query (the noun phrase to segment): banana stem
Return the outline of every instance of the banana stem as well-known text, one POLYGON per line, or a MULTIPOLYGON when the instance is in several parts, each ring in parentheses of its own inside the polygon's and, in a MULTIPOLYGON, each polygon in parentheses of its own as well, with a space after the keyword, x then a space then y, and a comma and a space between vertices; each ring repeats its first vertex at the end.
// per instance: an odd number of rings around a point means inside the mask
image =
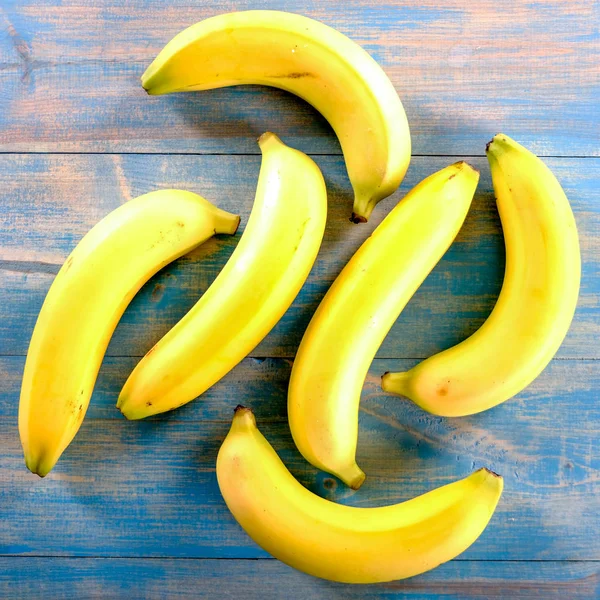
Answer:
POLYGON ((365 195, 355 191, 355 196, 352 215, 350 221, 356 224, 368 222, 370 216, 376 203, 370 195, 365 195))
POLYGON ((240 216, 232 214, 226 211, 219 210, 215 216, 215 234, 227 234, 232 235, 236 233, 240 223, 240 216))
POLYGON ((406 385, 409 379, 409 372, 399 372, 395 373, 387 372, 382 376, 381 385, 383 391, 397 395, 406 395, 407 389, 406 385))
POLYGON ((356 463, 355 463, 348 468, 335 474, 343 481, 343 482, 351 488, 355 490, 359 489, 363 483, 365 479, 365 474, 356 463))

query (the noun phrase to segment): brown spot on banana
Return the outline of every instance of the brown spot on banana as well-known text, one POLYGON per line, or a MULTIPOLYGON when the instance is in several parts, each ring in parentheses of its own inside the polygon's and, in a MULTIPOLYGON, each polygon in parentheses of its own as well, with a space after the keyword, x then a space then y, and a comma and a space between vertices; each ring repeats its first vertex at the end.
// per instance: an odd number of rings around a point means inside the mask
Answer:
POLYGON ((66 273, 71 268, 73 261, 73 257, 72 255, 68 257, 64 265, 64 272, 66 273))
POLYGON ((269 76, 274 79, 290 79, 311 78, 315 78, 314 74, 310 72, 291 72, 286 74, 274 75, 269 76))

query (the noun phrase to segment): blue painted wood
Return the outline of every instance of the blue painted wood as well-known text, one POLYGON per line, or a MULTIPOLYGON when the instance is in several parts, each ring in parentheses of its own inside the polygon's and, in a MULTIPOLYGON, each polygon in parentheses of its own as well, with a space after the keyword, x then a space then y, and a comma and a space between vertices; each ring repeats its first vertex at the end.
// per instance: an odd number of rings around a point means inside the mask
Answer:
POLYGON ((194 22, 228 9, 273 8, 296 11, 325 21, 363 45, 383 65, 403 100, 412 126, 415 154, 482 154, 482 140, 505 128, 537 152, 547 155, 599 155, 597 123, 600 117, 598 63, 600 57, 599 4, 590 0, 512 1, 510 10, 495 0, 468 2, 464 0, 423 0, 419 2, 358 0, 349 6, 336 0, 240 0, 233 5, 182 0, 165 3, 152 0, 81 0, 74 2, 27 0, 3 0, 0 18, 0 87, 5 108, 0 113, 0 149, 12 151, 258 152, 253 140, 266 129, 275 128, 299 148, 309 152, 338 153, 340 148, 323 120, 305 104, 281 92, 252 88, 149 99, 138 84, 141 73, 171 37, 194 22))
MULTIPOLYGON (((105 214, 129 198, 159 187, 180 187, 201 193, 224 208, 243 214, 242 230, 252 206, 260 157, 106 156, 9 155, 0 157, 0 229, 4 232, 0 245, 0 294, 0 355, 25 355, 39 309, 55 273, 77 241, 105 214)), ((481 325, 495 303, 503 275, 503 238, 494 202, 487 160, 478 157, 471 162, 481 170, 482 178, 470 215, 455 243, 406 308, 380 349, 379 357, 426 357, 463 339, 481 325)), ((378 206, 369 224, 356 226, 348 221, 352 200, 341 157, 316 157, 327 181, 330 194, 328 224, 320 255, 299 297, 274 330, 253 352, 254 356, 293 357, 311 315, 338 272, 372 230, 410 187, 432 172, 452 162, 457 157, 415 158, 400 192, 378 206)), ((164 270, 146 285, 127 310, 108 350, 108 355, 141 356, 184 315, 219 272, 240 237, 221 236, 164 270)), ((600 206, 596 200, 600 182, 600 159, 560 159, 546 159, 562 182, 574 208, 580 233, 583 258, 583 276, 580 302, 573 326, 558 355, 562 357, 598 358, 600 329, 597 310, 600 287, 599 256, 600 206)))
POLYGON ((599 457, 595 450, 600 409, 596 400, 600 381, 599 361, 557 360, 519 397, 485 413, 461 419, 431 417, 407 401, 382 394, 378 381, 385 370, 409 368, 415 361, 392 359, 376 360, 366 382, 361 409, 358 461, 367 474, 367 481, 357 493, 306 463, 295 449, 286 420, 286 390, 291 364, 287 359, 246 360, 202 398, 176 411, 141 422, 126 422, 114 407, 118 392, 135 362, 132 358, 106 359, 88 415, 79 433, 51 475, 41 481, 24 468, 16 428, 17 400, 23 357, 0 358, 0 449, 0 469, 5 483, 0 490, 0 554, 233 558, 266 557, 236 524, 220 498, 214 470, 217 451, 229 427, 233 408, 239 402, 255 409, 260 428, 301 482, 318 494, 343 503, 370 506, 399 502, 461 477, 484 465, 505 476, 505 493, 489 527, 463 558, 485 560, 600 560, 597 520, 600 509, 599 457), (48 526, 49 515, 60 520, 60 527, 48 526))
POLYGON ((474 561, 454 561, 416 578, 399 582, 368 586, 353 586, 328 582, 302 574, 275 560, 231 560, 213 561, 199 560, 75 559, 47 558, 11 559, 0 559, 0 595, 5 598, 25 597, 29 600, 70 600, 74 598, 110 600, 120 598, 131 600, 153 600, 199 598, 243 598, 247 600, 301 600, 317 598, 360 600, 434 600, 505 600, 509 598, 524 600, 593 600, 600 594, 599 571, 598 563, 586 562, 563 563, 557 562, 529 563, 474 561), (40 575, 51 573, 51 578, 40 575))
POLYGON ((326 21, 359 42, 383 65, 403 99, 412 127, 415 158, 401 192, 379 206, 370 225, 355 227, 346 222, 352 199, 339 147, 326 122, 302 101, 274 89, 246 87, 149 99, 139 86, 139 75, 168 40, 185 26, 225 9, 224 5, 193 0, 3 0, 0 7, 0 152, 24 153, 0 155, 0 598, 185 598, 189 597, 453 599, 597 599, 600 595, 598 525, 600 490, 597 446, 599 369, 598 338, 600 159, 599 145, 600 97, 600 4, 586 0, 514 1, 510 10, 496 0, 431 0, 339 3, 335 0, 239 0, 234 7, 291 9, 326 21), (19 385, 29 336, 51 279, 75 243, 97 220, 125 200, 158 187, 179 186, 196 191, 248 218, 259 164, 259 156, 188 156, 184 154, 258 154, 255 137, 272 128, 287 142, 315 156, 324 171, 331 197, 329 223, 323 248, 307 284, 282 321, 253 354, 201 399, 175 412, 140 423, 126 423, 114 408, 115 397, 137 359, 186 312, 216 275, 240 237, 215 239, 161 272, 139 293, 116 330, 82 431, 52 474, 41 482, 23 466, 16 425, 19 385), (464 155, 475 155, 483 179, 470 216, 457 241, 413 299, 383 345, 364 388, 360 420, 359 461, 369 476, 357 494, 309 466, 295 451, 286 422, 285 397, 292 356, 314 308, 345 261, 408 188, 429 173, 464 155), (502 280, 503 246, 483 150, 486 140, 502 129, 542 155, 565 157, 548 160, 572 200, 581 236, 584 269, 579 307, 570 335, 547 371, 516 399, 481 415, 453 420, 431 417, 404 400, 383 395, 378 386, 381 371, 404 368, 472 333, 491 310, 502 280), (258 550, 226 512, 213 475, 215 455, 229 424, 231 407, 240 401, 254 406, 263 430, 298 478, 316 493, 346 503, 367 506, 404 500, 486 465, 505 475, 506 491, 488 530, 463 557, 416 579, 382 586, 339 586, 301 575, 258 550), (31 152, 143 152, 147 155, 36 155, 31 152))

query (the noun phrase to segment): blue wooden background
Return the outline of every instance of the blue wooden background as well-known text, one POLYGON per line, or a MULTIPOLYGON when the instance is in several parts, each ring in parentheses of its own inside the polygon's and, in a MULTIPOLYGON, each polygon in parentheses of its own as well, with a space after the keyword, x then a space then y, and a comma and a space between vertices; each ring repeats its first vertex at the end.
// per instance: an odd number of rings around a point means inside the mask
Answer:
POLYGON ((206 2, 191 0, 1 0, 0 13, 0 598, 242 598, 579 599, 600 598, 600 460, 597 440, 600 427, 600 319, 598 315, 600 228, 600 3, 596 0, 551 0, 499 2, 495 0, 407 0, 206 2), (25 354, 39 308, 59 266, 83 234, 106 213, 134 196, 164 186, 194 190, 246 219, 251 208, 260 159, 255 138, 267 128, 314 157, 323 170, 330 193, 329 223, 319 258, 301 294, 279 324, 251 356, 199 400, 169 414, 138 422, 127 423, 114 407, 117 394, 136 361, 191 307, 222 267, 240 237, 214 239, 162 271, 145 286, 125 314, 111 342, 83 428, 54 471, 42 481, 25 470, 17 430, 18 395, 25 354), (344 263, 401 196, 422 177, 462 157, 483 171, 472 211, 456 242, 409 304, 381 348, 365 386, 360 418, 359 459, 369 478, 357 493, 308 465, 294 449, 286 421, 286 388, 293 356, 310 315, 344 263), (385 370, 403 368, 466 337, 482 323, 494 304, 503 276, 503 243, 484 152, 485 143, 499 130, 511 135, 544 157, 565 187, 578 221, 583 259, 582 291, 573 327, 554 361, 533 385, 513 400, 486 413, 461 419, 439 419, 379 390, 379 377, 385 370), (250 87, 149 99, 140 87, 139 76, 164 44, 183 27, 221 11, 250 8, 285 8, 324 20, 362 44, 385 67, 405 103, 413 134, 414 159, 400 191, 379 205, 369 225, 354 226, 348 222, 352 196, 337 142, 324 120, 303 102, 279 91, 250 87), (353 588, 307 577, 268 557, 243 532, 228 513, 218 491, 214 469, 216 454, 237 402, 255 408, 261 428, 296 476, 314 492, 347 504, 370 506, 401 501, 463 476, 484 464, 505 476, 505 494, 486 532, 463 556, 419 578, 383 585, 353 588))

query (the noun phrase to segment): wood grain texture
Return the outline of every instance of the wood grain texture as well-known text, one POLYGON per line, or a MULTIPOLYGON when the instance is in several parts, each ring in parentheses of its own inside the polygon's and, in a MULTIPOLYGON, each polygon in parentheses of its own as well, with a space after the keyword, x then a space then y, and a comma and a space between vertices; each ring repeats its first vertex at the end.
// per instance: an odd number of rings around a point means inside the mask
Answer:
POLYGON ((69 600, 76 598, 111 600, 121 598, 132 600, 153 600, 197 598, 243 598, 247 600, 301 600, 316 598, 359 600, 427 600, 437 598, 445 600, 560 600, 588 600, 599 597, 600 587, 598 563, 585 562, 563 563, 528 563, 473 561, 452 561, 422 576, 398 582, 368 586, 352 586, 324 581, 300 573, 275 560, 234 560, 212 561, 201 560, 71 559, 49 558, 13 559, 0 559, 0 596, 7 598, 25 597, 29 600, 69 600), (40 578, 35 574, 51 572, 52 578, 40 578))
POLYGON ((241 0, 227 3, 168 0, 1 0, 0 5, 0 598, 132 598, 137 599, 198 598, 379 598, 399 600, 596 600, 600 595, 598 522, 600 511, 599 403, 600 181, 600 2, 587 0, 514 0, 509 7, 495 0, 399 0, 340 2, 336 0, 241 0), (114 407, 119 390, 138 360, 197 300, 227 260, 240 237, 219 236, 163 270, 140 291, 121 320, 108 351, 83 428, 54 471, 43 481, 25 471, 17 430, 18 397, 25 354, 38 311, 57 270, 80 238, 105 214, 131 198, 156 188, 179 187, 196 191, 248 220, 260 162, 256 137, 272 129, 288 143, 314 156, 325 174, 330 198, 328 227, 320 255, 302 292, 275 329, 249 357, 202 397, 179 410, 136 423, 126 422, 114 407), (433 418, 405 400, 383 395, 378 384, 381 372, 406 368, 467 336, 481 324, 494 305, 503 277, 504 249, 483 146, 497 131, 505 132, 548 159, 573 204, 582 243, 583 275, 579 307, 569 335, 547 370, 518 397, 483 414, 459 419, 433 418), (313 311, 342 266, 396 202, 421 178, 466 155, 483 174, 473 207, 460 236, 400 316, 373 363, 362 394, 358 459, 369 479, 358 493, 307 464, 295 449, 286 420, 286 393, 292 358, 313 311), (311 578, 267 557, 234 522, 219 494, 213 465, 236 403, 252 405, 264 433, 299 480, 319 495, 344 503, 371 506, 403 501, 487 465, 505 476, 505 494, 483 537, 458 559, 412 580, 377 586, 343 586, 311 578), (151 98, 141 90, 139 75, 170 38, 191 23, 224 11, 253 8, 292 10, 325 21, 361 44, 385 69, 403 100, 411 125, 414 158, 401 190, 377 208, 370 224, 356 227, 347 221, 353 199, 337 141, 324 119, 304 102, 282 91, 252 86, 151 98))
POLYGON ((600 508, 600 460, 595 450, 600 407, 596 401, 600 378, 599 361, 553 361, 548 369, 517 398, 480 415, 458 419, 445 419, 428 415, 407 401, 384 395, 379 388, 380 374, 392 368, 409 368, 415 361, 391 359, 374 361, 365 386, 361 408, 358 461, 367 474, 367 481, 357 493, 311 466, 296 452, 286 420, 286 391, 292 361, 277 359, 247 359, 201 399, 170 413, 140 422, 126 422, 114 407, 119 390, 136 361, 131 358, 106 359, 87 417, 78 435, 57 466, 43 481, 27 472, 23 463, 16 428, 17 401, 23 357, 0 358, 0 471, 4 481, 0 511, 0 554, 27 555, 228 558, 250 558, 267 556, 239 528, 221 500, 214 470, 217 451, 230 426, 233 407, 240 402, 255 409, 260 428, 298 479, 317 494, 339 502, 362 506, 382 505, 403 501, 466 475, 484 465, 505 476, 505 492, 492 521, 480 539, 462 556, 466 559, 493 560, 600 560, 597 519, 600 508), (47 526, 48 514, 60 521, 60 527, 47 526))
POLYGON ((514 0, 509 10, 498 1, 424 0, 420 2, 359 0, 348 5, 335 1, 243 0, 233 3, 175 0, 165 3, 154 0, 47 0, 41 7, 39 0, 3 0, 0 18, 0 96, 6 109, 0 112, 0 148, 6 151, 231 152, 258 153, 253 140, 266 129, 275 128, 292 143, 307 152, 340 153, 339 147, 323 119, 304 103, 284 93, 253 87, 149 99, 139 85, 139 76, 164 45, 180 30, 202 19, 229 10, 268 8, 291 10, 325 21, 362 45, 386 70, 405 104, 412 130, 415 154, 482 154, 482 139, 503 129, 543 155, 598 155, 600 64, 599 3, 588 0, 514 0))
MULTIPOLYGON (((81 237, 103 216, 126 200, 156 188, 179 187, 200 193, 228 210, 242 213, 242 230, 253 202, 260 158, 251 156, 210 156, 94 155, 90 156, 36 155, 0 155, 0 229, 4 232, 0 244, 0 355, 24 355, 42 302, 57 270, 81 237)), ((423 358, 458 342, 478 328, 494 306, 502 281, 504 254, 502 233, 494 201, 487 160, 479 158, 470 161, 481 170, 482 178, 468 219, 454 244, 411 301, 379 350, 379 357, 423 358)), ((352 201, 341 157, 320 157, 315 157, 324 172, 329 192, 329 217, 324 242, 309 279, 294 303, 273 331, 253 352, 253 356, 293 357, 303 333, 318 303, 347 260, 406 191, 426 176, 454 161, 457 157, 415 158, 400 192, 378 206, 369 224, 356 226, 348 221, 352 201)), ((127 310, 113 338, 108 355, 141 356, 187 312, 219 272, 238 241, 238 237, 219 236, 162 271, 145 286, 127 310)), ((600 208, 596 196, 600 185, 600 158, 578 159, 546 159, 566 190, 575 212, 580 235, 583 260, 583 278, 578 310, 573 325, 557 356, 564 358, 598 358, 600 329, 597 313, 600 284, 599 256, 600 208)))

